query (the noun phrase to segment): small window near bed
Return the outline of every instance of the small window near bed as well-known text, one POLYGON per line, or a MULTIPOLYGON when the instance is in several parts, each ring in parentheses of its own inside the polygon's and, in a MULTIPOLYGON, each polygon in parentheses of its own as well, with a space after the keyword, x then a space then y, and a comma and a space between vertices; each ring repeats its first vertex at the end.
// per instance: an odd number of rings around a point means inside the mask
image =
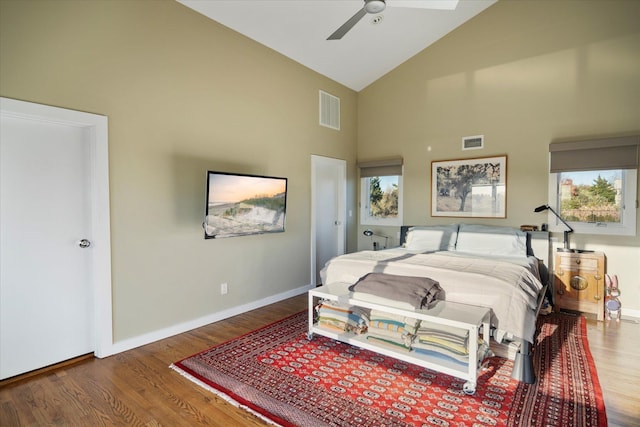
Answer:
POLYGON ((358 163, 361 179, 360 223, 364 225, 379 225, 398 226, 402 225, 402 158, 358 163))
POLYGON ((591 234, 636 235, 636 216, 638 151, 640 136, 571 142, 550 143, 550 172, 549 193, 550 201, 557 209, 560 216, 567 221, 576 232, 591 234))

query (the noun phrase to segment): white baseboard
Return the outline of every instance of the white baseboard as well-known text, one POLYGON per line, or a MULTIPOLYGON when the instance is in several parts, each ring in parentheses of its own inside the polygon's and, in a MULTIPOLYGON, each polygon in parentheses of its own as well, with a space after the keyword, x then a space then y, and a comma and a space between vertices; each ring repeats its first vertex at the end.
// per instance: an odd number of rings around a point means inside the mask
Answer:
POLYGON ((622 307, 621 311, 621 315, 626 318, 626 317, 637 318, 635 319, 640 319, 640 310, 630 309, 622 307))
POLYGON ((308 292, 314 286, 308 285, 296 289, 238 306, 218 312, 190 321, 175 325, 170 327, 114 343, 110 348, 106 348, 104 352, 96 356, 101 358, 113 355, 182 333, 241 314, 245 312, 259 308, 308 292))

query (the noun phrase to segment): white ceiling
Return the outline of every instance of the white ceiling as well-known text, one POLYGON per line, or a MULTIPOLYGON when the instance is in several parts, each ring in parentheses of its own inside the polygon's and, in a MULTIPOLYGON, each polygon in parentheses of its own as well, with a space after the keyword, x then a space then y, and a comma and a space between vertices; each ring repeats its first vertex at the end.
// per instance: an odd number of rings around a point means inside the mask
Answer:
POLYGON ((387 0, 387 7, 382 13, 363 17, 341 40, 325 40, 331 34, 363 7, 364 0, 176 0, 192 9, 354 90, 359 91, 496 2, 498 0, 387 0), (372 23, 375 16, 382 16, 382 21, 377 24, 372 23))

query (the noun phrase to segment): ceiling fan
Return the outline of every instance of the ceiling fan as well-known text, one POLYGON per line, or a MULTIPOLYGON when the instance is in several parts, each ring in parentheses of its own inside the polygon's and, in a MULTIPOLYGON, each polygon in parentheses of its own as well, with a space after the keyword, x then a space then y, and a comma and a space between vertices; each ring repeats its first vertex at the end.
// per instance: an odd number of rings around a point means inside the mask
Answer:
MULTIPOLYGON (((385 11, 387 0, 364 0, 364 6, 326 39, 329 40, 339 40, 349 31, 367 14, 377 14, 385 11)), ((418 8, 441 9, 447 9, 451 10, 455 9, 459 0, 413 0, 409 1, 395 0, 391 0, 389 6, 399 7, 418 8)))

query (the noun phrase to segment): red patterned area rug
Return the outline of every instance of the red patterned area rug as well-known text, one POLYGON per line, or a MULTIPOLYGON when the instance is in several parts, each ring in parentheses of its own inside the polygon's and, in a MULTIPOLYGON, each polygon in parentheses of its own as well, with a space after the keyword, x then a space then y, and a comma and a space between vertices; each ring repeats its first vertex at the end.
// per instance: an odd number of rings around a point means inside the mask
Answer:
POLYGON ((534 355, 537 383, 531 385, 520 383, 510 377, 513 362, 499 357, 490 357, 488 367, 480 373, 475 395, 467 395, 461 390, 465 381, 316 335, 310 342, 306 339, 307 313, 302 312, 177 362, 171 367, 193 381, 270 423, 285 426, 606 426, 607 422, 601 390, 587 340, 585 318, 556 313, 540 318, 534 355))

